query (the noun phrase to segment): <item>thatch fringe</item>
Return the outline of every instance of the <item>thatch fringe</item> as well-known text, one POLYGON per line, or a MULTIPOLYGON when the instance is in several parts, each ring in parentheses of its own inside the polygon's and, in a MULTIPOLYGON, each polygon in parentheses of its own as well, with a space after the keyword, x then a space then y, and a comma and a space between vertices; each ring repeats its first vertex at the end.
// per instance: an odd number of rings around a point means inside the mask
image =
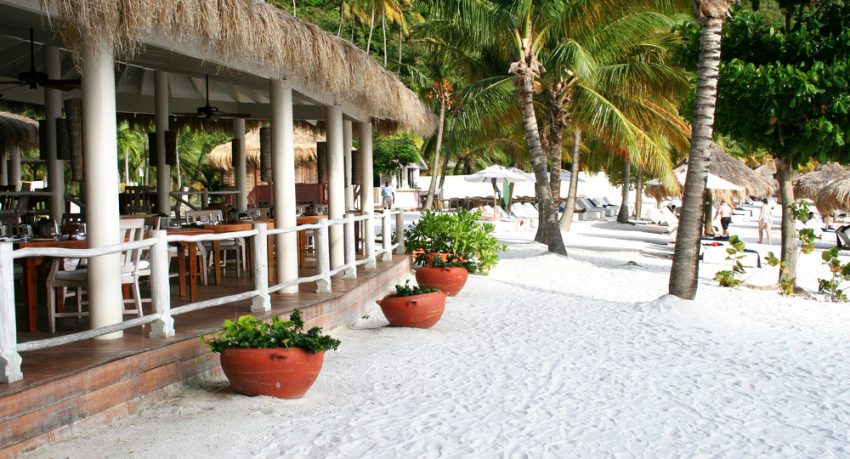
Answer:
POLYGON ((12 113, 6 112, 0 112, 0 151, 9 152, 14 147, 18 148, 22 151, 31 151, 37 149, 39 145, 39 127, 37 122, 29 118, 12 113))
POLYGON ((821 191, 829 184, 846 176, 850 170, 838 164, 832 163, 828 163, 820 166, 814 171, 800 176, 794 179, 793 184, 793 190, 795 199, 816 199, 821 191))
POLYGON ((431 135, 436 129, 436 117, 395 75, 380 66, 374 59, 351 43, 325 32, 315 25, 293 17, 262 0, 43 0, 43 4, 58 11, 61 33, 66 45, 78 56, 82 36, 88 43, 93 40, 111 43, 117 56, 128 58, 139 52, 146 38, 160 33, 177 42, 192 44, 203 43, 224 62, 232 58, 246 61, 283 79, 288 79, 309 90, 328 95, 361 108, 377 119, 397 122, 399 126, 425 136, 431 135))
POLYGON ((843 178, 838 179, 827 185, 817 194, 815 201, 820 214, 825 215, 833 211, 850 211, 850 174, 845 174, 843 178))

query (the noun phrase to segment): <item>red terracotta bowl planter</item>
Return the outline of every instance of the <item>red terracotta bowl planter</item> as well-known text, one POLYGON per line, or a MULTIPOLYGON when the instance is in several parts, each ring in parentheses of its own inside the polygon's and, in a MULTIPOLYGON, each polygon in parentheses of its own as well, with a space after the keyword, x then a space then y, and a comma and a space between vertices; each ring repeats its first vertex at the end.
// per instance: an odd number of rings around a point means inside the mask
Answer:
POLYGON ((449 296, 455 296, 460 292, 468 278, 468 273, 466 269, 461 267, 420 267, 416 269, 416 279, 418 284, 424 287, 438 289, 449 296))
POLYGON ((395 326, 429 329, 440 320, 445 308, 446 294, 442 292, 432 292, 427 294, 397 297, 397 296, 389 295, 377 301, 388 321, 395 326))
POLYGON ((287 399, 301 398, 313 384, 322 368, 324 351, 313 354, 298 348, 271 348, 267 349, 245 348, 228 348, 221 353, 221 367, 236 392, 247 395, 264 395, 287 399))

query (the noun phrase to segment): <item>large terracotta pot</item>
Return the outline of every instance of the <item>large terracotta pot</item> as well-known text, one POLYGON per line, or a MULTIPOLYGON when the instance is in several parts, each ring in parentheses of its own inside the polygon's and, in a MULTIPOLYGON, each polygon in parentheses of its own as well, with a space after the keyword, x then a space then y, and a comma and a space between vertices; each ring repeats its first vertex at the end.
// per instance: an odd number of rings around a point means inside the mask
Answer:
POLYGON ((444 312, 446 299, 446 294, 442 292, 433 292, 425 294, 400 297, 389 295, 377 301, 390 324, 403 327, 424 328, 430 328, 438 322, 444 312))
POLYGON ((427 288, 435 288, 440 290, 449 296, 454 296, 458 294, 465 284, 468 277, 468 273, 466 269, 461 267, 420 267, 416 269, 416 279, 418 284, 427 288))
POLYGON ((230 383, 237 392, 247 395, 266 395, 280 398, 293 399, 301 398, 313 384, 322 368, 324 351, 313 354, 298 348, 272 348, 268 349, 242 348, 231 348, 223 351, 220 359, 222 368, 230 383))
MULTIPOLYGON (((424 253, 425 265, 429 267, 433 266, 433 258, 440 258, 445 262, 451 254, 444 252, 428 252, 424 253)), ((417 260, 418 256, 423 254, 423 250, 417 250, 411 253, 411 259, 413 264, 415 264, 417 260)))

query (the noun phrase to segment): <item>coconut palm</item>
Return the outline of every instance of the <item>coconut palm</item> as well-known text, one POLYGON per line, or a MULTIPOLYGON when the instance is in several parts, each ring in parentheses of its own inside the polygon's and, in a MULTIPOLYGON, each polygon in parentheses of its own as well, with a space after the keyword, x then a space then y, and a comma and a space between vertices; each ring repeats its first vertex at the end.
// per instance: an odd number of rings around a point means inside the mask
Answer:
POLYGON ((700 229, 702 221, 702 201, 707 178, 710 154, 709 146, 712 141, 715 109, 721 49, 722 28, 733 0, 694 0, 694 7, 701 29, 697 89, 692 124, 692 132, 686 179, 684 186, 680 218, 669 284, 669 293, 684 299, 691 299, 695 298, 698 282, 700 229))
POLYGON ((118 135, 117 142, 119 155, 122 159, 123 165, 123 183, 127 184, 131 182, 131 177, 130 170, 134 171, 133 178, 138 178, 138 169, 144 160, 146 137, 144 133, 140 130, 131 128, 127 123, 122 123, 118 129, 118 135))

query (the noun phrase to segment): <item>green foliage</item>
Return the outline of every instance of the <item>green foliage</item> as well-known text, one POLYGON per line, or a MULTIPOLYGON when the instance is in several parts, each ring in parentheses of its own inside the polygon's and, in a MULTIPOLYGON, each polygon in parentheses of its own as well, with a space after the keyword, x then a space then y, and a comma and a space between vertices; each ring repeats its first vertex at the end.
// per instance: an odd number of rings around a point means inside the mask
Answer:
POLYGON ((756 147, 768 148, 774 156, 781 157, 793 166, 808 162, 811 158, 824 163, 830 160, 846 161, 850 136, 850 65, 850 33, 844 24, 850 21, 850 2, 824 1, 798 11, 793 17, 796 22, 787 30, 783 23, 762 13, 741 11, 725 32, 723 55, 726 62, 721 67, 717 106, 717 129, 756 147))
POLYGON ((774 267, 779 266, 782 274, 779 283, 780 294, 786 296, 794 294, 796 286, 796 277, 788 275, 789 271, 787 266, 787 262, 780 262, 779 258, 771 251, 767 254, 767 260, 769 265, 774 267))
POLYGON ((733 265, 731 270, 724 270, 717 272, 714 278, 722 287, 734 287, 740 285, 743 281, 740 277, 746 272, 740 260, 744 258, 745 245, 737 235, 732 235, 729 240, 731 247, 726 248, 727 254, 726 260, 733 261, 733 265))
POLYGON ((374 171, 378 174, 389 175, 394 174, 403 167, 411 163, 417 163, 420 159, 418 147, 417 149, 415 138, 410 133, 403 133, 397 135, 385 137, 378 137, 374 144, 373 151, 374 171))
POLYGON ((321 327, 313 327, 305 333, 303 329, 304 325, 299 309, 291 313, 289 320, 285 321, 275 316, 268 322, 262 321, 251 315, 242 315, 235 321, 226 320, 222 327, 222 331, 208 341, 201 338, 213 352, 221 352, 229 348, 299 348, 311 353, 316 353, 327 350, 336 349, 341 342, 327 335, 321 335, 321 327))
POLYGON ((833 247, 822 253, 822 259, 824 263, 829 269, 831 276, 829 279, 818 278, 818 291, 827 294, 832 302, 847 302, 848 298, 841 286, 842 282, 850 278, 850 262, 842 265, 838 256, 838 247, 833 247))
MULTIPOLYGON (((405 229, 405 248, 408 253, 433 253, 437 252, 453 254, 455 258, 448 261, 461 264, 471 273, 487 274, 499 261, 498 253, 507 249, 493 235, 495 227, 492 223, 483 223, 479 221, 481 215, 480 211, 470 212, 465 209, 455 213, 438 213, 426 211, 419 220, 405 229)), ((439 263, 436 256, 432 263, 439 263)), ((422 261, 419 255, 417 261, 422 261)))
POLYGON ((439 292, 439 289, 431 288, 426 288, 422 286, 418 285, 410 285, 410 280, 407 280, 404 285, 395 285, 396 294, 393 296, 400 297, 413 296, 426 294, 430 293, 439 292))

